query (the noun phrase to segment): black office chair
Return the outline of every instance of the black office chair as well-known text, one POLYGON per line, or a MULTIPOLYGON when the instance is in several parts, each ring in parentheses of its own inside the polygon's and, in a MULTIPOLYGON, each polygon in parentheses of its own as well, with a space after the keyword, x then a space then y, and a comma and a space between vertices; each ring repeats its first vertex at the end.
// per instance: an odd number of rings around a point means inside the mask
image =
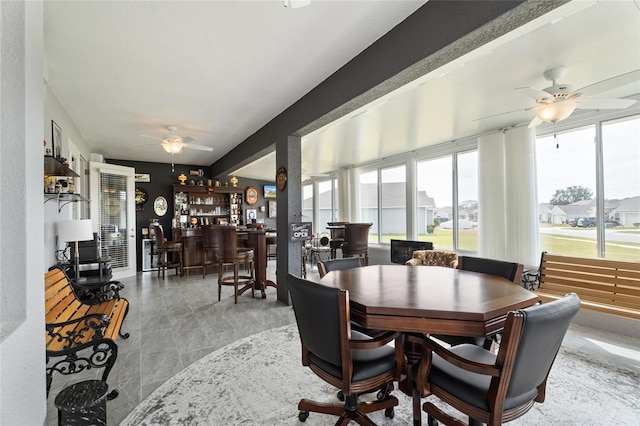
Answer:
MULTIPOLYGON (((414 419, 420 416, 419 397, 433 395, 469 417, 471 423, 483 422, 491 426, 511 421, 523 415, 531 409, 535 402, 544 403, 547 378, 570 323, 580 308, 580 298, 572 293, 559 300, 508 313, 502 343, 497 354, 474 345, 464 344, 447 349, 430 339, 425 340, 421 362, 414 365, 412 369, 414 384, 414 419)), ((437 425, 439 421, 449 425, 464 425, 461 421, 446 414, 431 402, 424 402, 422 409, 428 413, 430 426, 437 425)))
POLYGON ((404 364, 399 333, 389 332, 375 339, 350 329, 349 320, 349 300, 347 291, 324 286, 289 274, 286 278, 296 318, 302 346, 302 364, 307 366, 324 381, 340 389, 346 395, 344 404, 334 404, 320 403, 303 398, 298 405, 300 421, 306 421, 310 411, 340 416, 336 424, 345 425, 352 419, 360 424, 373 424, 365 414, 384 409, 387 417, 394 418, 393 406, 398 405, 398 399, 390 394, 394 381, 399 379, 404 364), (371 402, 358 402, 358 394, 377 390, 382 385, 386 385, 386 391, 381 399, 371 402), (386 344, 395 339, 395 349, 386 344))
MULTIPOLYGON (((458 260, 457 269, 464 270, 492 275, 501 276, 517 284, 521 283, 523 271, 523 265, 516 262, 509 262, 485 258, 466 256, 458 256, 458 260)), ((432 336, 453 346, 468 343, 482 346, 486 349, 490 349, 493 342, 499 340, 498 334, 489 337, 483 336, 475 337, 440 335, 432 335, 432 336)))

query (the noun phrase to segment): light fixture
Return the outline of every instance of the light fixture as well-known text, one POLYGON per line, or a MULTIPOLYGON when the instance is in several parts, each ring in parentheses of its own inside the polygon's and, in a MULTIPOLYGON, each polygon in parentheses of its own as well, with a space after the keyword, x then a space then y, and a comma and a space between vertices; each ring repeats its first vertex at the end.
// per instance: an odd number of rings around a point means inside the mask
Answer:
POLYGON ((79 258, 78 241, 89 241, 94 239, 91 221, 90 219, 84 219, 80 220, 64 220, 57 222, 58 239, 70 243, 75 242, 74 269, 74 276, 76 280, 79 278, 79 258))
POLYGON ((567 118, 573 113, 576 108, 577 104, 574 102, 569 102, 566 101, 562 102, 556 102, 547 104, 543 106, 536 110, 536 114, 539 119, 546 122, 550 122, 555 123, 559 121, 563 120, 567 118))
POLYGON ((310 5, 311 1, 312 0, 283 0, 284 6, 285 7, 295 8, 299 8, 304 7, 310 5))
POLYGON ((178 141, 163 141, 163 142, 162 146, 167 153, 174 154, 180 153, 182 149, 182 143, 178 141))

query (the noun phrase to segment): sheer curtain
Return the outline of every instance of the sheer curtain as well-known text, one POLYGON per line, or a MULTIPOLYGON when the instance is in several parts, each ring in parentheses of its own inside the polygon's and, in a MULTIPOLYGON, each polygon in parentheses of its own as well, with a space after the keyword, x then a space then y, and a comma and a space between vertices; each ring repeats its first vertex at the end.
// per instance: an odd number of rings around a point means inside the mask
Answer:
POLYGON ((506 196, 504 135, 501 131, 478 138, 478 224, 479 256, 497 259, 506 259, 506 196))
POLYGON ((537 187, 535 143, 535 130, 523 126, 511 129, 505 132, 505 151, 506 165, 505 169, 507 202, 507 217, 506 226, 507 236, 506 245, 508 260, 517 261, 527 266, 538 266, 540 259, 538 239, 537 187))
POLYGON ((479 221, 479 256, 519 262, 527 266, 537 265, 539 261, 537 207, 536 163, 535 156, 535 131, 523 126, 484 136, 478 137, 479 221))

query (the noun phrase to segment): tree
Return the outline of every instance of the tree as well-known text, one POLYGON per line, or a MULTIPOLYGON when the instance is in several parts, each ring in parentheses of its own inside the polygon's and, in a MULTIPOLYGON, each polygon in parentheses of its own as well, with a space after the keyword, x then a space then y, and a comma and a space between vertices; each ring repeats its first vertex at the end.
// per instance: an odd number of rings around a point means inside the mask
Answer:
POLYGON ((566 205, 574 203, 578 201, 587 200, 592 199, 593 195, 592 191, 588 188, 579 185, 577 186, 570 186, 565 189, 560 189, 555 191, 555 193, 550 201, 550 204, 557 205, 566 205))

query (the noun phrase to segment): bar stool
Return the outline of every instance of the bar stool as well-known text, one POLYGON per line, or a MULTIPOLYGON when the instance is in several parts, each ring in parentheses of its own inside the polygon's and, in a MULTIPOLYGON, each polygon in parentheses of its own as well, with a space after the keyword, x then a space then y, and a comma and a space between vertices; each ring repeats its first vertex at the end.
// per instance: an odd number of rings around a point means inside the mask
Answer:
POLYGON ((337 249, 341 249, 343 244, 345 240, 345 230, 344 226, 349 222, 327 222, 327 227, 330 231, 330 240, 329 244, 330 248, 330 259, 335 259, 337 255, 337 249))
POLYGON ((203 278, 205 278, 207 271, 207 267, 213 265, 217 268, 219 261, 219 234, 214 228, 222 225, 202 225, 203 241, 203 278))
POLYGON ((354 256, 364 257, 364 266, 368 265, 368 238, 369 230, 373 223, 347 223, 345 226, 345 241, 342 246, 343 257, 356 257, 354 256))
POLYGON ((234 303, 237 304, 239 294, 244 291, 250 286, 253 298, 255 297, 254 250, 238 246, 237 232, 235 227, 227 226, 221 226, 214 228, 218 235, 219 249, 218 284, 218 302, 221 298, 222 285, 230 285, 234 286, 234 303), (248 265, 248 274, 244 275, 240 275, 239 271, 240 265, 248 265), (225 275, 225 267, 233 267, 233 275, 225 275), (241 283, 245 286, 241 290, 239 287, 241 283))
POLYGON ((176 274, 182 276, 183 270, 182 249, 183 247, 182 242, 176 241, 165 241, 162 225, 153 225, 156 242, 158 257, 158 278, 162 272, 162 278, 165 279, 165 270, 168 268, 176 268, 176 274), (171 262, 168 261, 167 253, 171 253, 171 262))

